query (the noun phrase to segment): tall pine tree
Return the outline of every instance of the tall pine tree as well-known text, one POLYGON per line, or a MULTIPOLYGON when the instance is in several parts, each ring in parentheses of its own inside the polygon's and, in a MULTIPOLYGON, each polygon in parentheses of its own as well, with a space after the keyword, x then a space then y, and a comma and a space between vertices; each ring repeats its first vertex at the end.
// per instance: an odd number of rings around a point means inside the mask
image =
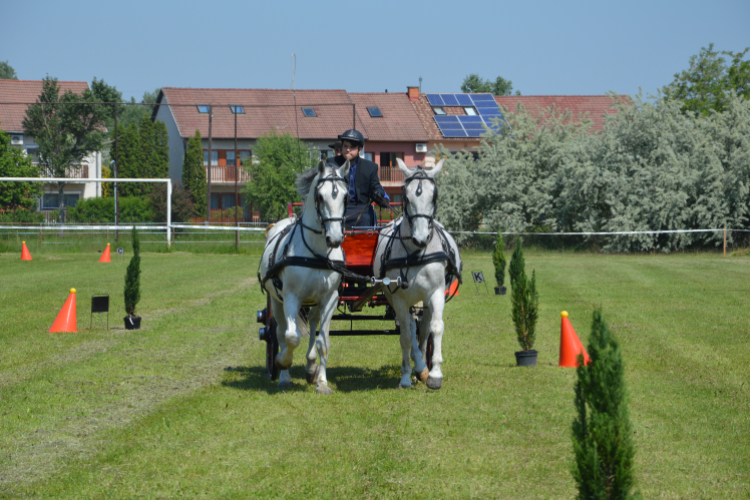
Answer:
POLYGON ((206 200, 207 192, 206 174, 203 162, 203 153, 202 142, 200 133, 197 129, 195 135, 189 139, 183 162, 183 174, 182 178, 184 187, 189 191, 195 207, 195 217, 206 217, 206 212, 207 204, 206 200))
POLYGON ((161 121, 155 121, 153 125, 154 146, 156 162, 156 166, 153 174, 155 178, 165 178, 169 177, 169 154, 168 133, 165 123, 161 121))
MULTIPOLYGON (((155 151, 154 130, 153 123, 148 116, 144 116, 139 125, 140 151, 140 172, 142 178, 154 178, 158 162, 157 156, 155 151)), ((138 188, 139 195, 148 195, 152 190, 154 184, 146 183, 141 184, 137 184, 138 188)))
POLYGON ((572 472, 578 488, 578 500, 601 500, 638 498, 630 492, 634 485, 633 462, 634 448, 627 404, 628 400, 624 380, 624 367, 619 345, 604 321, 601 311, 597 310, 593 315, 592 331, 588 348, 591 361, 588 366, 581 363, 577 370, 577 381, 575 385, 575 404, 577 415, 572 425, 575 465, 572 472))

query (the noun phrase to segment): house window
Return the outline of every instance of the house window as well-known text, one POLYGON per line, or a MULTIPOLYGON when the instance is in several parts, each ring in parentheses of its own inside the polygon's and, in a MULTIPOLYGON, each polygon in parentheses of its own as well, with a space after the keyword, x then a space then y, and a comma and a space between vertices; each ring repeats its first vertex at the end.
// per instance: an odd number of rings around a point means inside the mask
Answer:
POLYGON ((209 106, 207 105, 197 105, 198 112, 203 114, 204 113, 209 113, 209 106))
MULTIPOLYGON (((42 210, 54 210, 59 208, 59 194, 45 193, 42 198, 42 210)), ((75 207, 80 197, 80 194, 65 194, 63 202, 64 207, 75 207)))
POLYGON ((477 112, 475 108, 473 107, 465 107, 463 108, 467 116, 476 116, 477 114, 477 112))
POLYGON ((403 160, 403 153, 399 152, 380 152, 380 167, 398 167, 397 161, 397 157, 403 160))
MULTIPOLYGON (((216 150, 212 150, 211 153, 211 165, 214 166, 218 166, 219 154, 220 153, 216 150)), ((208 150, 204 150, 204 166, 208 166, 208 150)))
POLYGON ((317 115, 314 109, 310 107, 301 107, 302 111, 305 117, 317 117, 317 115))
POLYGON ((371 117, 383 117, 383 115, 379 108, 380 107, 367 107, 367 109, 371 117))
POLYGON ((329 149, 322 149, 324 150, 320 150, 320 160, 325 160, 334 156, 334 151, 329 149))
POLYGON ((243 106, 242 106, 236 105, 238 106, 230 106, 230 109, 233 114, 245 114, 245 112, 243 106))
POLYGON ((433 107, 433 110, 436 115, 445 115, 447 114, 445 110, 441 107, 433 107))
POLYGON ((222 206, 221 208, 225 210, 228 209, 233 208, 236 204, 235 197, 236 196, 232 193, 228 194, 222 194, 222 206))
POLYGON ((251 162, 251 151, 239 151, 240 157, 240 165, 243 166, 249 166, 251 162))
POLYGON ((235 151, 231 150, 227 150, 229 151, 226 151, 226 165, 229 166, 235 166, 235 161, 236 157, 235 155, 235 151))
POLYGON ((373 161, 373 153, 363 153, 362 157, 367 160, 369 161, 373 161))
POLYGON ((211 197, 211 210, 221 209, 220 208, 220 195, 218 194, 213 194, 212 192, 211 197))
POLYGON ((38 162, 38 158, 39 148, 37 147, 28 147, 27 149, 26 147, 26 152, 27 156, 31 158, 33 163, 34 162, 38 162))

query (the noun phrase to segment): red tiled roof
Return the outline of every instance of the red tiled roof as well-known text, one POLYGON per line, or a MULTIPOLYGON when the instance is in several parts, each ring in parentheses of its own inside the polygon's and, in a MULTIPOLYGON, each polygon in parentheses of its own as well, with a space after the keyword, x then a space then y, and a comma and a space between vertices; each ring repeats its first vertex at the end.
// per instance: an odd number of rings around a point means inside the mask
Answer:
MULTIPOLYGON (((42 81, 0 79, 0 129, 15 133, 23 133, 23 121, 25 117, 27 105, 23 104, 4 104, 9 102, 22 103, 35 103, 42 90, 42 81)), ((89 88, 88 82, 64 81, 58 81, 61 94, 68 90, 79 95, 89 88)))
POLYGON ((358 116, 362 121, 369 140, 374 141, 404 141, 427 142, 430 138, 406 93, 349 93, 349 97, 356 106, 358 116), (384 116, 380 118, 372 118, 366 107, 378 107, 384 116))
POLYGON ((584 113, 589 113, 586 117, 593 122, 591 132, 601 131, 603 127, 605 114, 616 113, 610 107, 613 101, 608 95, 597 95, 595 96, 495 96, 495 100, 501 105, 506 106, 510 112, 515 112, 518 102, 523 105, 531 117, 537 118, 540 111, 554 105, 558 111, 566 109, 571 112, 574 121, 581 119, 584 113))
MULTIPOLYGON (((198 112, 197 104, 213 104, 212 138, 234 138, 234 116, 228 105, 243 105, 245 113, 237 115, 237 136, 243 138, 257 138, 274 129, 281 133, 287 132, 306 140, 317 139, 333 139, 353 125, 352 103, 345 90, 296 90, 296 108, 293 90, 257 89, 200 89, 163 87, 162 94, 171 110, 183 138, 193 136, 198 129, 204 138, 208 136, 208 114, 198 112), (316 118, 305 117, 301 111, 302 106, 315 108, 316 118)), ((362 120, 357 118, 357 128, 367 136, 362 120)))

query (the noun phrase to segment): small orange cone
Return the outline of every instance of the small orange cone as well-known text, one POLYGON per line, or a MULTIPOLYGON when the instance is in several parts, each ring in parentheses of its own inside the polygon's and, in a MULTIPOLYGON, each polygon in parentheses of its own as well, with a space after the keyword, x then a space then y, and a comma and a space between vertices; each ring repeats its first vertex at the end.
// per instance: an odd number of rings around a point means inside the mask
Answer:
POLYGON ((22 253, 21 260, 24 261, 32 261, 32 258, 28 249, 24 240, 22 243, 22 253))
POLYGON ((69 296, 54 322, 49 331, 50 333, 57 332, 77 332, 76 309, 76 289, 71 287, 69 296))
POLYGON ((99 260, 100 263, 107 263, 111 262, 110 244, 108 242, 107 246, 99 260))
POLYGON ((561 311, 562 320, 561 327, 561 337, 559 363, 559 367, 578 367, 578 356, 583 354, 584 365, 590 364, 590 358, 583 345, 572 326, 569 320, 567 311, 561 311))

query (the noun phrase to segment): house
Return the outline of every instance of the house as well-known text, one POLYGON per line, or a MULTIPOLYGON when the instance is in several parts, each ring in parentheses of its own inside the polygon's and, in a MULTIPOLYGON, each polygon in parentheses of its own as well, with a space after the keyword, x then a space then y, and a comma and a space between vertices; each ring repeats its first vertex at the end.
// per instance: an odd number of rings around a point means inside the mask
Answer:
MULTIPOLYGON (((42 81, 16 80, 0 79, 0 128, 8 133, 11 137, 11 145, 23 150, 36 160, 38 147, 33 138, 24 132, 23 123, 28 105, 35 103, 42 90, 42 81)), ((65 185, 64 196, 64 206, 75 206, 78 200, 101 196, 101 183, 87 182, 86 179, 101 177, 102 152, 96 152, 86 157, 77 170, 72 168, 66 176, 77 180, 65 185)), ((59 209, 59 194, 56 186, 45 183, 43 189, 44 193, 39 202, 38 209, 44 211, 49 211, 59 209)), ((69 90, 74 93, 81 93, 89 88, 87 82, 65 81, 59 81, 60 93, 69 90)), ((41 172, 39 177, 50 177, 45 172, 41 172)))
POLYGON ((287 132, 311 144, 321 157, 334 153, 329 146, 344 130, 355 127, 366 135, 364 124, 355 112, 353 104, 345 90, 211 89, 199 89, 163 87, 158 97, 153 119, 165 122, 169 136, 170 179, 182 180, 182 166, 188 139, 199 130, 203 141, 204 161, 208 174, 209 136, 211 151, 210 162, 211 210, 232 208, 238 203, 247 206, 241 196, 235 199, 235 174, 239 174, 238 183, 243 184, 249 180, 247 173, 235 169, 238 154, 240 163, 251 161, 253 148, 258 138, 271 131, 287 132), (235 153, 235 124, 236 122, 237 153, 235 153))

